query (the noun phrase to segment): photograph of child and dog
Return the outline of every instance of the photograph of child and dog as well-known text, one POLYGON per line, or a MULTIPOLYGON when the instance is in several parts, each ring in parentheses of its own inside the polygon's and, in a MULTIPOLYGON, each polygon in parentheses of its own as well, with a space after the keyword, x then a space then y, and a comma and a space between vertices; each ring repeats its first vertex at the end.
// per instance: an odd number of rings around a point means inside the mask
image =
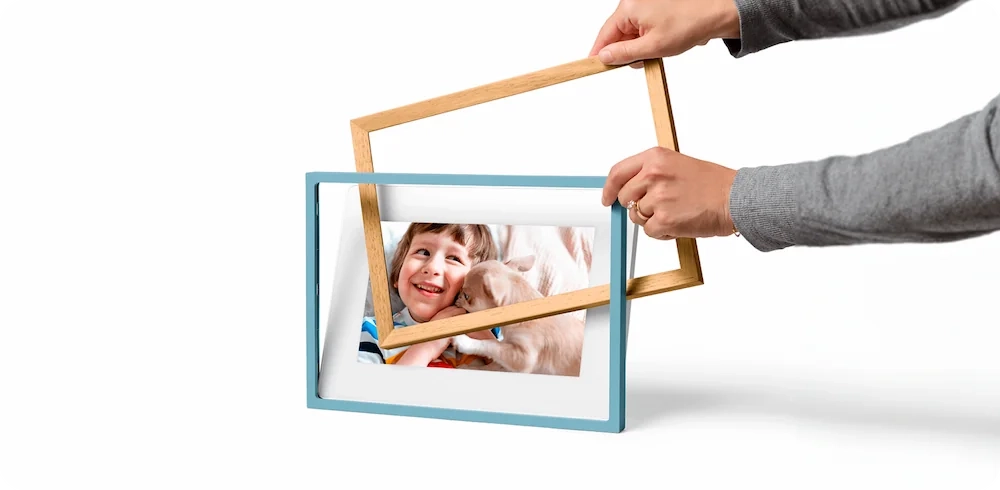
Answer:
MULTIPOLYGON (((589 284, 594 232, 592 228, 580 227, 384 222, 382 226, 394 328, 403 328, 426 322, 587 288, 589 284)), ((366 363, 574 376, 580 373, 586 309, 393 349, 379 347, 370 281, 358 353, 358 361, 366 363)))

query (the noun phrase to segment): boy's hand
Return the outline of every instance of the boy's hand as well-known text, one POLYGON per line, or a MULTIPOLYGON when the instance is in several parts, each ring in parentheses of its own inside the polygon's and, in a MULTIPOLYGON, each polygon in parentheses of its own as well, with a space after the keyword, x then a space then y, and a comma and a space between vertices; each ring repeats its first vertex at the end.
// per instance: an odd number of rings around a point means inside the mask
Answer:
MULTIPOLYGON (((465 309, 455 306, 449 306, 441 311, 432 318, 432 321, 469 313, 465 309)), ((479 331, 473 332, 467 334, 469 337, 480 340, 495 340, 496 338, 490 330, 483 330, 479 331)))
POLYGON ((431 318, 431 321, 433 321, 456 316, 467 313, 466 309, 456 306, 448 306, 440 311, 431 318))

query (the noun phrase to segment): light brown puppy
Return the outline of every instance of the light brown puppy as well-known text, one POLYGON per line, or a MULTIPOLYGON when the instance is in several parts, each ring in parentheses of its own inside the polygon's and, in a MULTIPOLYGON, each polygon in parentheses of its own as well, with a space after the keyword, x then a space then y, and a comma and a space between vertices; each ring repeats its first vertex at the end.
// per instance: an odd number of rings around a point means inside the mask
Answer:
MULTIPOLYGON (((491 358, 494 362, 480 369, 507 371, 525 373, 579 376, 584 334, 584 322, 568 314, 560 314, 510 325, 503 327, 503 340, 477 340, 465 335, 452 337, 452 344, 459 352, 491 358)), ((494 260, 481 262, 469 270, 456 304, 469 312, 474 312, 536 299, 544 297, 520 274, 531 269, 535 260, 533 254, 509 259, 504 263, 494 260)))

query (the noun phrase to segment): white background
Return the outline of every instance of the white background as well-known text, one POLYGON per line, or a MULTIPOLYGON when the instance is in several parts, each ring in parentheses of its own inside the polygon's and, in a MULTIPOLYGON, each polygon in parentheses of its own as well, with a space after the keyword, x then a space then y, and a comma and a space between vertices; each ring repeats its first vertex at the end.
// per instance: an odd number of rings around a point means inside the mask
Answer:
MULTIPOLYGON (((634 302, 628 359, 628 429, 616 435, 332 412, 305 409, 304 172, 353 169, 348 119, 584 57, 615 1, 253 2, 200 1, 164 2, 6 2, 0 5, 0 374, 0 488, 49 488, 61 484, 123 488, 178 487, 343 488, 408 482, 415 488, 512 488, 585 484, 694 488, 997 488, 1000 476, 1000 321, 995 313, 1000 274, 1000 235, 946 245, 885 245, 759 253, 740 238, 700 240, 706 285, 634 302)), ((875 150, 979 109, 1000 90, 994 31, 1000 16, 996 1, 974 0, 946 17, 877 36, 782 45, 747 58, 732 60, 719 40, 666 62, 682 151, 734 167, 772 164, 875 150)), ((372 135, 377 171, 544 173, 539 163, 553 164, 552 173, 602 175, 618 160, 654 144, 641 73, 627 68, 491 109, 454 113, 452 135, 416 125, 372 135)), ((637 275, 659 271, 674 246, 646 240, 639 245, 637 275)))

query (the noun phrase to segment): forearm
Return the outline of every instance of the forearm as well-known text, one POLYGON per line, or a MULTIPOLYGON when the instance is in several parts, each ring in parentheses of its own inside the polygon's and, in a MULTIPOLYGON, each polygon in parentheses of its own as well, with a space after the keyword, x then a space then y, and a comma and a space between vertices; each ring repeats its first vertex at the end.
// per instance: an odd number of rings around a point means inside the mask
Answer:
POLYGON ((447 348, 449 344, 449 338, 415 344, 406 349, 406 350, 396 363, 398 365, 406 365, 425 366, 432 361, 438 358, 447 348))
POLYGON ((758 250, 769 251, 796 245, 814 246, 898 242, 943 242, 983 235, 1000 229, 1000 99, 999 95, 982 110, 888 148, 855 157, 838 156, 810 162, 740 169, 733 183, 730 196, 730 213, 738 231, 758 250))
POLYGON ((732 56, 741 57, 787 41, 877 33, 899 28, 921 20, 939 16, 955 8, 967 0, 734 0, 738 10, 741 35, 740 39, 726 39, 725 42, 732 56))

